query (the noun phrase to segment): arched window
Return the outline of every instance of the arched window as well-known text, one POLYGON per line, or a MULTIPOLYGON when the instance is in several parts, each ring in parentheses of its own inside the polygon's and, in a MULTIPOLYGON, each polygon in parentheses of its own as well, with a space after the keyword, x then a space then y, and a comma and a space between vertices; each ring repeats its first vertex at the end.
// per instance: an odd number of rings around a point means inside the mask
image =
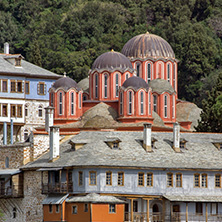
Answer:
POLYGON ((164 118, 167 118, 167 101, 168 103, 167 99, 168 101, 168 96, 166 95, 164 95, 164 118))
POLYGON ((149 115, 151 115, 151 92, 149 92, 149 115))
POLYGON ((175 118, 175 95, 173 95, 172 109, 172 118, 175 118))
POLYGON ((87 96, 85 95, 83 95, 83 101, 87 100, 87 96))
POLYGON ((174 62, 174 66, 173 77, 173 84, 175 90, 176 88, 176 64, 174 62))
POLYGON ((133 100, 132 96, 133 98, 132 91, 129 91, 128 94, 128 114, 131 115, 132 113, 132 101, 133 100))
POLYGON ((129 74, 127 73, 125 77, 125 81, 126 80, 129 78, 129 74))
POLYGON ((9 157, 6 157, 5 160, 5 168, 9 168, 9 157))
POLYGON ((147 82, 149 83, 151 80, 151 65, 149 62, 147 65, 147 82))
POLYGON ((108 76, 106 75, 104 75, 104 98, 107 98, 108 94, 108 76))
POLYGON ((29 116, 28 115, 28 105, 26 103, 25 108, 25 117, 29 116))
POLYGON ((153 112, 154 110, 157 114, 157 95, 153 95, 153 112))
POLYGON ((70 97, 71 103, 71 108, 70 106, 71 110, 71 115, 74 115, 74 92, 71 92, 71 99, 70 97))
POLYGON ((50 93, 50 104, 53 108, 54 104, 54 93, 50 93))
POLYGON ((83 94, 79 93, 79 107, 81 110, 82 100, 82 95, 83 94))
POLYGON ((95 98, 98 98, 98 74, 96 74, 95 77, 95 98))
POLYGON ((140 74, 140 64, 138 63, 136 65, 137 75, 139 78, 140 74))
POLYGON ((63 95, 61 91, 59 94, 59 115, 62 115, 63 111, 62 112, 63 102, 63 95))
POLYGON ((24 141, 27 141, 28 137, 28 130, 26 128, 24 131, 24 141))
POLYGON ((167 67, 167 81, 170 82, 170 64, 168 62, 167 67))
POLYGON ((140 114, 143 115, 144 115, 144 93, 142 90, 140 93, 140 114))
POLYGON ((41 105, 38 107, 38 116, 41 117, 43 116, 43 109, 41 105))
POLYGON ((123 94, 124 93, 120 92, 120 115, 124 114, 123 113, 123 94))
POLYGON ((115 80, 116 78, 115 83, 116 97, 118 97, 119 81, 119 75, 117 74, 116 73, 115 80))

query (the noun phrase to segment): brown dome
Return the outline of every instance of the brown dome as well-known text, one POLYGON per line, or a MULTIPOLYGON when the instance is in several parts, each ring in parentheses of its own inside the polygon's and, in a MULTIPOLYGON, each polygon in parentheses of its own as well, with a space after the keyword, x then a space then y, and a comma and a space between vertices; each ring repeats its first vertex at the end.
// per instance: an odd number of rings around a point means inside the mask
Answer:
POLYGON ((127 42, 124 46, 121 52, 123 54, 128 57, 138 58, 153 57, 162 57, 175 58, 175 56, 174 52, 172 48, 168 42, 162 38, 156 35, 147 33, 145 34, 141 34, 134 37, 127 42))
POLYGON ((113 70, 118 70, 122 71, 128 69, 133 69, 132 65, 130 61, 127 57, 122 54, 118 52, 116 52, 112 50, 112 51, 104 53, 97 58, 94 62, 92 66, 92 70, 96 69, 113 70))
POLYGON ((123 83, 122 87, 125 88, 131 87, 136 90, 141 89, 139 88, 143 88, 148 89, 149 87, 145 80, 139 77, 135 76, 129 78, 123 83))
POLYGON ((74 80, 70 78, 65 76, 66 77, 63 77, 59 79, 56 81, 55 82, 52 86, 53 89, 55 90, 59 88, 61 88, 67 91, 68 90, 71 88, 75 88, 76 90, 80 91, 80 88, 74 80))

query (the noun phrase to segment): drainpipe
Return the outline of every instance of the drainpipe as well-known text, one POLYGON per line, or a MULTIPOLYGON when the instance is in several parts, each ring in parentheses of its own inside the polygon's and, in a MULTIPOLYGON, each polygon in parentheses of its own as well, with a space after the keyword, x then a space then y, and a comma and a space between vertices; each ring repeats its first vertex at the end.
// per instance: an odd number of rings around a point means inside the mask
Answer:
POLYGON ((13 119, 11 119, 11 144, 13 144, 13 119))
POLYGON ((143 139, 143 147, 147 152, 151 152, 152 151, 151 142, 151 132, 152 124, 148 123, 146 123, 144 124, 143 139))
POLYGON ((7 145, 7 124, 5 121, 3 124, 3 145, 7 145))

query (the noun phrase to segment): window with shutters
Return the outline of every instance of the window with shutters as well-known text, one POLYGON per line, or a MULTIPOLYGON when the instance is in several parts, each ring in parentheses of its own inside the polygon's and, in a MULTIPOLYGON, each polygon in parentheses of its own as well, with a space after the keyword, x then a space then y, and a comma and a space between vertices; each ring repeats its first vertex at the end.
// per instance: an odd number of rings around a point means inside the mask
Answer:
POLYGON ((8 92, 8 81, 6 80, 2 80, 2 92, 8 92))
POLYGON ((16 91, 16 81, 15 80, 11 80, 10 84, 11 82, 11 91, 10 89, 11 93, 15 93, 16 91))
POLYGON ((12 104, 14 105, 11 105, 10 114, 11 112, 11 117, 16 117, 16 105, 12 104))
POLYGON ((3 117, 7 117, 8 115, 8 105, 7 104, 3 104, 2 107, 2 115, 3 117))
POLYGON ((38 94, 41 95, 45 95, 46 93, 46 84, 43 82, 39 82, 38 85, 38 94))
POLYGON ((18 93, 22 93, 23 91, 23 82, 21 81, 17 81, 17 91, 18 93))
POLYGON ((25 83, 25 94, 29 94, 30 92, 30 83, 31 82, 27 81, 25 83))
POLYGON ((22 105, 17 105, 17 117, 20 117, 21 119, 22 115, 22 105))

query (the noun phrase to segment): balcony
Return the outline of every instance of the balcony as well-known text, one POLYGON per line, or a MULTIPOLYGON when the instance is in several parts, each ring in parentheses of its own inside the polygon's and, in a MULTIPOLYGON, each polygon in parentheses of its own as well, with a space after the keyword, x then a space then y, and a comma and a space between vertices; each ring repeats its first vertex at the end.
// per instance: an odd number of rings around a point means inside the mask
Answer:
POLYGON ((48 183, 42 183, 42 194, 64 194, 73 192, 73 183, 71 182, 70 181, 67 185, 67 182, 63 182, 59 183, 52 184, 48 183))
MULTIPOLYGON (((162 213, 151 213, 150 211, 149 216, 149 222, 163 222, 161 221, 170 222, 179 222, 194 221, 192 222, 199 221, 203 222, 206 221, 212 221, 222 222, 222 214, 218 214, 214 215, 208 213, 207 217, 206 218, 206 214, 199 214, 189 213, 187 214, 183 212, 173 212, 172 214, 168 213, 166 213, 164 217, 163 217, 162 213)), ((133 220, 131 220, 131 214, 132 213, 129 212, 125 213, 125 217, 124 222, 147 222, 147 213, 145 212, 141 213, 135 212, 133 214, 133 220)))
POLYGON ((12 185, 10 186, 0 187, 0 198, 19 197, 23 197, 23 186, 21 185, 12 185))

